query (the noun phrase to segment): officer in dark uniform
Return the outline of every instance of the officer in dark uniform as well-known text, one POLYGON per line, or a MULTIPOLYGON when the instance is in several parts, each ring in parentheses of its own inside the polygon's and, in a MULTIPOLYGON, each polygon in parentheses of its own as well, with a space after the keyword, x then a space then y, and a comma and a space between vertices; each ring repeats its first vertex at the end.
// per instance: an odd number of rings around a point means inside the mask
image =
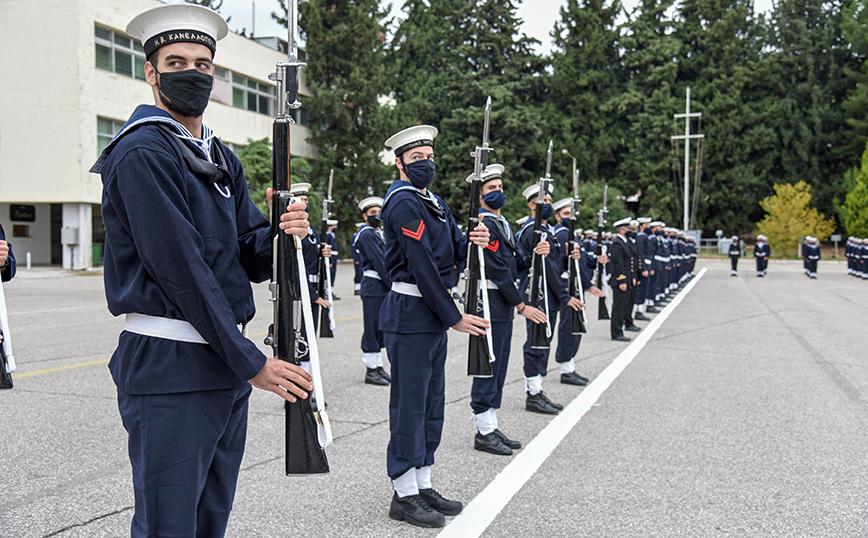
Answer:
POLYGON ((385 263, 385 240, 381 228, 380 211, 383 204, 383 198, 374 196, 363 199, 358 205, 366 222, 358 231, 354 240, 354 248, 358 253, 362 274, 360 293, 363 305, 364 327, 361 343, 364 363, 366 367, 365 383, 383 386, 389 385, 391 378, 383 368, 382 348, 386 347, 380 325, 380 310, 391 285, 385 263))
MULTIPOLYGON (((331 245, 322 246, 318 233, 309 225, 306 238, 302 240, 302 252, 306 270, 313 317, 314 329, 318 329, 320 307, 331 308, 333 304, 323 297, 318 294, 320 249, 325 257, 329 257, 331 253, 331 245)), ((304 202, 309 213, 310 208, 308 198, 311 187, 310 183, 293 183, 290 187, 290 193, 296 198, 304 202)), ((304 363, 308 361, 302 359, 304 363)))
POLYGON ((812 236, 807 236, 802 251, 806 275, 810 278, 815 279, 817 278, 817 270, 818 262, 821 257, 818 239, 812 236))
POLYGON ((339 250, 338 241, 336 235, 337 234, 338 222, 336 219, 330 219, 326 222, 328 227, 327 234, 327 244, 331 247, 330 260, 330 275, 332 286, 332 300, 340 300, 340 297, 336 295, 333 288, 336 281, 336 274, 338 262, 339 250))
MULTIPOLYGON (((612 340, 621 341, 630 341, 628 337, 624 336, 623 331, 629 317, 629 311, 631 307, 630 292, 637 284, 637 261, 634 256, 629 236, 631 218, 628 217, 614 223, 617 233, 608 252, 611 263, 612 271, 609 282, 612 288, 613 303, 611 315, 610 330, 612 340)), ((638 330, 638 328, 630 329, 631 325, 626 325, 627 330, 638 330)))
MULTIPOLYGON (((269 222, 250 199, 241 163, 201 121, 213 84, 215 43, 229 32, 225 20, 210 9, 188 4, 167 4, 150 9, 133 18, 125 32, 142 42, 147 59, 143 72, 154 93, 156 106, 140 105, 91 170, 103 175, 102 214, 106 230, 104 274, 107 305, 114 316, 126 315, 126 325, 108 367, 118 390, 118 407, 127 431, 135 497, 131 536, 224 536, 245 444, 248 400, 252 386, 274 392, 292 403, 312 389, 309 375, 296 365, 266 356, 240 330, 255 314, 251 282, 266 281, 272 270, 272 240, 269 222), (195 174, 184 157, 181 144, 187 144, 193 158, 218 165, 219 180, 195 174)), ((308 225, 304 205, 296 203, 281 218, 280 228, 303 238, 308 225)))
MULTIPOLYGON (((445 525, 444 515, 455 515, 463 509, 462 503, 445 499, 432 487, 431 468, 442 433, 445 398, 445 362, 447 351, 447 329, 451 327, 460 332, 482 335, 489 326, 488 320, 459 312, 450 294, 453 267, 462 265, 467 249, 467 238, 461 235, 450 209, 440 197, 427 190, 435 176, 433 141, 438 130, 426 124, 408 128, 392 136, 384 145, 395 152, 400 177, 388 189, 381 212, 386 242, 385 260, 391 287, 381 310, 381 325, 391 366, 390 435, 387 457, 387 469, 395 491, 389 513, 389 517, 422 527, 437 527, 445 525)), ((487 227, 480 225, 470 233, 470 241, 484 247, 490 243, 487 227)))
POLYGON ((651 231, 651 218, 646 217, 636 219, 639 225, 639 229, 635 237, 635 243, 638 257, 641 262, 641 269, 639 285, 637 286, 636 295, 634 302, 634 318, 638 320, 646 321, 650 320, 644 313, 646 305, 650 292, 651 280, 654 274, 653 264, 656 242, 651 231))
MULTIPOLYGON (((510 352, 515 311, 534 323, 545 323, 546 317, 542 311, 525 303, 516 285, 519 272, 528 270, 524 265, 529 262, 519 256, 514 233, 507 219, 500 212, 507 198, 503 190, 503 165, 491 164, 482 172, 480 197, 482 222, 488 229, 490 235, 489 244, 483 251, 487 277, 494 360, 492 364, 493 375, 488 378, 475 377, 472 382, 471 405, 477 432, 474 439, 474 449, 500 455, 511 455, 514 449, 521 448, 521 443, 506 436, 498 427, 497 411, 501 406, 503 387, 506 377, 510 352)), ((547 256, 549 249, 549 242, 541 242, 537 247, 537 252, 547 256)), ((474 176, 466 178, 471 182, 474 176)))
POLYGON ((757 272, 757 277, 764 277, 766 274, 768 263, 770 257, 771 251, 765 235, 761 234, 757 236, 757 242, 754 249, 754 255, 756 260, 757 272))
POLYGON ((354 295, 360 295, 362 272, 358 249, 356 247, 356 240, 359 230, 367 223, 363 222, 355 223, 356 230, 352 236, 350 241, 352 248, 354 271, 354 295))
POLYGON ((738 261, 741 254, 741 249, 739 237, 734 235, 731 239, 731 243, 729 247, 728 254, 730 258, 731 262, 731 276, 738 276, 737 269, 738 261))
POLYGON ((4 283, 10 280, 14 277, 17 270, 17 265, 11 243, 7 242, 5 232, 1 223, 0 226, 0 277, 4 283))

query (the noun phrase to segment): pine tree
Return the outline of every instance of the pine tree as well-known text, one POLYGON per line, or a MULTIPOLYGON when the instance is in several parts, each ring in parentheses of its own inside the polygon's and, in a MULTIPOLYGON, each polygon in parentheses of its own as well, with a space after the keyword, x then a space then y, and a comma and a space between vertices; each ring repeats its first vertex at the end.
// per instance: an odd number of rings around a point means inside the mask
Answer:
MULTIPOLYGON (((379 155, 390 128, 387 110, 380 106, 379 99, 387 87, 384 51, 386 12, 377 0, 311 0, 300 5, 299 27, 304 31, 307 66, 305 70, 307 85, 312 95, 303 100, 305 109, 310 113, 312 129, 309 141, 318 148, 318 159, 313 163, 312 184, 314 189, 325 195, 330 169, 334 169, 333 214, 342 223, 351 223, 359 220, 358 201, 367 196, 384 194, 386 181, 390 176, 389 168, 382 163, 379 155)), ((351 232, 351 225, 340 226, 339 241, 345 245, 351 232)), ((286 24, 286 4, 282 1, 284 17, 274 16, 282 24, 286 24)))
POLYGON ((852 159, 860 154, 868 141, 868 11, 863 0, 853 0, 844 8, 841 23, 842 35, 849 44, 852 56, 851 60, 856 66, 845 66, 845 72, 852 84, 842 105, 845 115, 845 120, 849 127, 843 134, 843 146, 840 153, 848 159, 852 159))
POLYGON ((868 147, 867 145, 862 158, 861 166, 849 172, 851 184, 846 195, 844 202, 839 210, 839 215, 848 234, 860 237, 868 237, 868 147))

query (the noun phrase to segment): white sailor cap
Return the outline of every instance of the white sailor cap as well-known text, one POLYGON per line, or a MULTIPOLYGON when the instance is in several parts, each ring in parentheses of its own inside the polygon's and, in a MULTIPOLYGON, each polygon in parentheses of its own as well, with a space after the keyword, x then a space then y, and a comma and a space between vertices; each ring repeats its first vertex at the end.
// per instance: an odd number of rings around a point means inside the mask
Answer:
MULTIPOLYGON (((523 190, 523 196, 529 201, 537 198, 540 190, 539 183, 534 183, 528 187, 523 190)), ((546 182, 546 188, 547 192, 550 196, 553 192, 553 186, 551 182, 546 182)))
POLYGON ((529 218, 529 216, 525 216, 516 220, 515 219, 515 223, 520 226, 524 225, 528 220, 529 218))
POLYGON ((652 221, 653 220, 649 217, 641 217, 636 219, 637 220, 639 224, 650 224, 652 221))
POLYGON ((586 235, 592 235, 592 236, 597 234, 596 230, 592 229, 588 229, 584 231, 585 236, 586 235))
POLYGON ((212 58, 216 50, 216 42, 224 38, 228 33, 228 25, 221 15, 207 7, 187 3, 162 5, 144 11, 135 16, 126 27, 126 33, 142 43, 146 57, 162 46, 180 42, 188 42, 204 45, 212 51, 212 58))
POLYGON ((553 208, 554 212, 557 212, 564 208, 569 206, 572 202, 572 198, 565 198, 558 201, 553 204, 553 208))
POLYGON ((737 235, 733 235, 732 237, 731 235, 731 240, 738 240, 738 236, 737 235))
POLYGON ((327 221, 326 221, 328 226, 337 226, 338 224, 338 220, 334 219, 327 219, 327 221))
POLYGON ((650 223, 651 227, 664 227, 665 225, 666 224, 662 221, 651 221, 650 223))
POLYGON ((760 233, 757 237, 757 240, 767 240, 767 237, 765 235, 761 234, 760 233))
POLYGON ((367 223, 361 222, 357 222, 353 225, 357 228, 359 228, 365 225, 367 223))
POLYGON ((618 228, 624 226, 629 226, 632 219, 632 217, 627 217, 613 223, 613 227, 618 228))
MULTIPOLYGON (((502 175, 505 169, 504 165, 498 164, 490 164, 482 171, 480 179, 482 184, 495 179, 502 179, 502 175)), ((470 174, 466 179, 468 183, 472 182, 474 178, 474 174, 470 174)))
POLYGON ((294 196, 306 196, 309 194, 311 187, 311 183, 292 183, 290 186, 290 194, 294 196))
POLYGON ((372 207, 382 207, 384 202, 383 198, 376 196, 373 196, 365 198, 358 203, 358 208, 363 212, 372 207))
POLYGON ((409 149, 422 146, 434 146, 433 140, 439 132, 437 128, 429 125, 419 125, 407 128, 391 136, 383 145, 388 149, 393 150, 396 156, 400 156, 409 149))

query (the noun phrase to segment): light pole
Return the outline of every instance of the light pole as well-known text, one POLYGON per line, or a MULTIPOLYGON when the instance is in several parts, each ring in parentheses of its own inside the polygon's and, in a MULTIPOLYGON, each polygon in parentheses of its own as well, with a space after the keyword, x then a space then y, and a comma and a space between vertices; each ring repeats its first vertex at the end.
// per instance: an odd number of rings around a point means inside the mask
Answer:
POLYGON ((571 158, 573 162, 572 167, 572 176, 570 177, 574 178, 576 174, 577 168, 577 161, 576 157, 571 154, 567 149, 562 149, 562 154, 563 154, 571 158))

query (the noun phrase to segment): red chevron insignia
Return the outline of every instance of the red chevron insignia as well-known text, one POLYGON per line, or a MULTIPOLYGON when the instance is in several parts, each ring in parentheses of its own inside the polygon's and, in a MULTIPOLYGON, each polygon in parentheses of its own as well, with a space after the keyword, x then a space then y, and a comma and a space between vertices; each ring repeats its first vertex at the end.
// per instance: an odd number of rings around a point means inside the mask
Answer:
POLYGON ((495 240, 495 241, 486 246, 486 249, 496 253, 499 247, 499 240, 495 240))
POLYGON ((425 229, 425 225, 424 220, 420 219, 405 225, 401 227, 402 232, 408 237, 417 241, 421 241, 422 236, 425 229), (412 230, 416 227, 415 231, 412 230))

